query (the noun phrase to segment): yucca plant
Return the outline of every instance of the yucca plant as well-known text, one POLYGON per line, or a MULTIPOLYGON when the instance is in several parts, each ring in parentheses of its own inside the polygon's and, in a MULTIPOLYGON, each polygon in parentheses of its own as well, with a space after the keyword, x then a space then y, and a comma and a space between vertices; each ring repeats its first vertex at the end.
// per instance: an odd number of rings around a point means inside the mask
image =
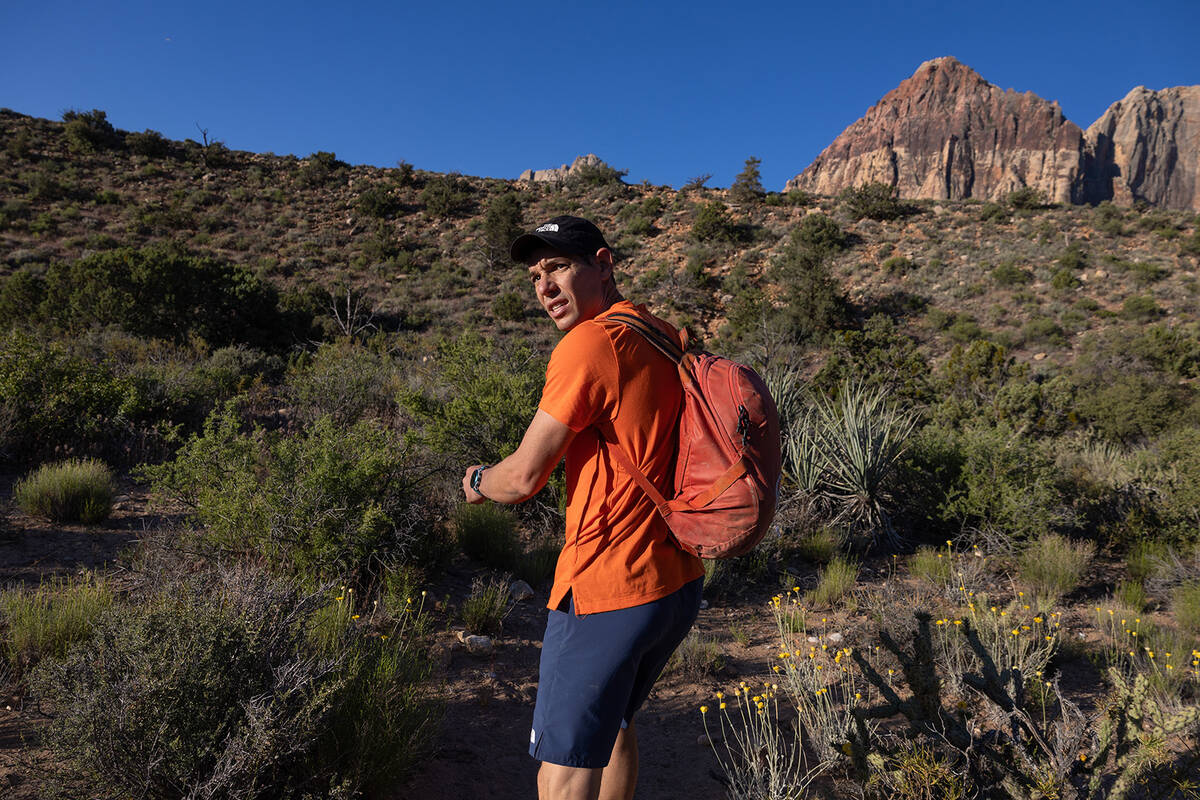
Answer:
POLYGON ((890 402, 887 391, 882 387, 868 388, 860 384, 846 382, 835 401, 817 397, 802 419, 794 426, 786 445, 786 474, 801 496, 819 496, 827 501, 833 523, 851 530, 883 537, 890 545, 898 544, 898 538, 887 511, 890 500, 887 485, 916 425, 916 415, 890 402))

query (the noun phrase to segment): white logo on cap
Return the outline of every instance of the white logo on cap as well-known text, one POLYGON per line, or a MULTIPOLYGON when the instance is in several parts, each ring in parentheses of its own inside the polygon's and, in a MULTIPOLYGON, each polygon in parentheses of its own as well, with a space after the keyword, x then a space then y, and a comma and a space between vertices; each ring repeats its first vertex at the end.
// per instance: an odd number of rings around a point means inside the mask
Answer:
POLYGON ((558 224, 554 223, 547 223, 537 228, 534 232, 558 232, 559 228, 558 224))

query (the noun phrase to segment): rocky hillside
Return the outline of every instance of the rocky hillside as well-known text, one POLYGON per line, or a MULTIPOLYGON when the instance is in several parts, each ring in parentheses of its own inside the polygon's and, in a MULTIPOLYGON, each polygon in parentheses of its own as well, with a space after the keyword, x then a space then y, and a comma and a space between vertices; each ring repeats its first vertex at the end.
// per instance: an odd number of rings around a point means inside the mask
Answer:
POLYGON ((901 198, 1001 200, 1014 190, 1029 187, 1051 202, 1095 204, 1109 199, 1122 206, 1140 202, 1169 209, 1200 210, 1200 87, 1179 87, 1155 92, 1139 87, 1113 106, 1085 132, 1064 117, 1058 105, 1032 94, 1000 89, 954 58, 946 57, 928 61, 834 140, 809 167, 787 184, 787 188, 831 195, 873 181, 895 186, 901 198))

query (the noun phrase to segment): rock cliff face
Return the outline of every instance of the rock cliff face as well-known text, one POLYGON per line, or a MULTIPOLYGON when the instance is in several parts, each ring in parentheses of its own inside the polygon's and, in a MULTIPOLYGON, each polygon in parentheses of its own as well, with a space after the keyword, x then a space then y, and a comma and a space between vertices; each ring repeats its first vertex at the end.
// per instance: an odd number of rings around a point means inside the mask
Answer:
POLYGON ((1085 133, 1089 154, 1086 179, 1086 195, 1090 202, 1109 200, 1124 206, 1141 201, 1164 208, 1200 210, 1200 85, 1152 91, 1140 86, 1111 106, 1085 133))
POLYGON ((562 183, 585 168, 601 166, 605 163, 593 153, 588 155, 576 157, 570 166, 564 164, 557 168, 538 170, 527 169, 518 177, 519 181, 536 183, 541 182, 562 183))
POLYGON ((1052 202, 1081 202, 1085 162, 1082 130, 1064 117, 1059 106, 1028 92, 1021 94, 996 87, 952 57, 929 60, 834 140, 805 171, 787 183, 787 189, 797 188, 821 194, 831 194, 872 181, 895 185, 901 198, 962 199, 966 198, 999 199, 1022 186, 1031 186, 1052 202))

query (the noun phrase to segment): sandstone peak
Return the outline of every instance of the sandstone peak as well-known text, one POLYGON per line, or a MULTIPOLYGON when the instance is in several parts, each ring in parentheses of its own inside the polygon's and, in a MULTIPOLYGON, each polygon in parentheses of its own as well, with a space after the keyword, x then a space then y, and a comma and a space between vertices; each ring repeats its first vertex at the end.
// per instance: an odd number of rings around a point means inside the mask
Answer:
POLYGON ((923 63, 912 76, 896 87, 831 143, 804 172, 786 186, 827 195, 872 181, 894 185, 902 198, 961 199, 970 197, 996 200, 1021 187, 1032 186, 1048 200, 1067 202, 1075 199, 1083 168, 1082 130, 1063 117, 1060 107, 1029 92, 1021 94, 995 86, 950 55, 923 63))

